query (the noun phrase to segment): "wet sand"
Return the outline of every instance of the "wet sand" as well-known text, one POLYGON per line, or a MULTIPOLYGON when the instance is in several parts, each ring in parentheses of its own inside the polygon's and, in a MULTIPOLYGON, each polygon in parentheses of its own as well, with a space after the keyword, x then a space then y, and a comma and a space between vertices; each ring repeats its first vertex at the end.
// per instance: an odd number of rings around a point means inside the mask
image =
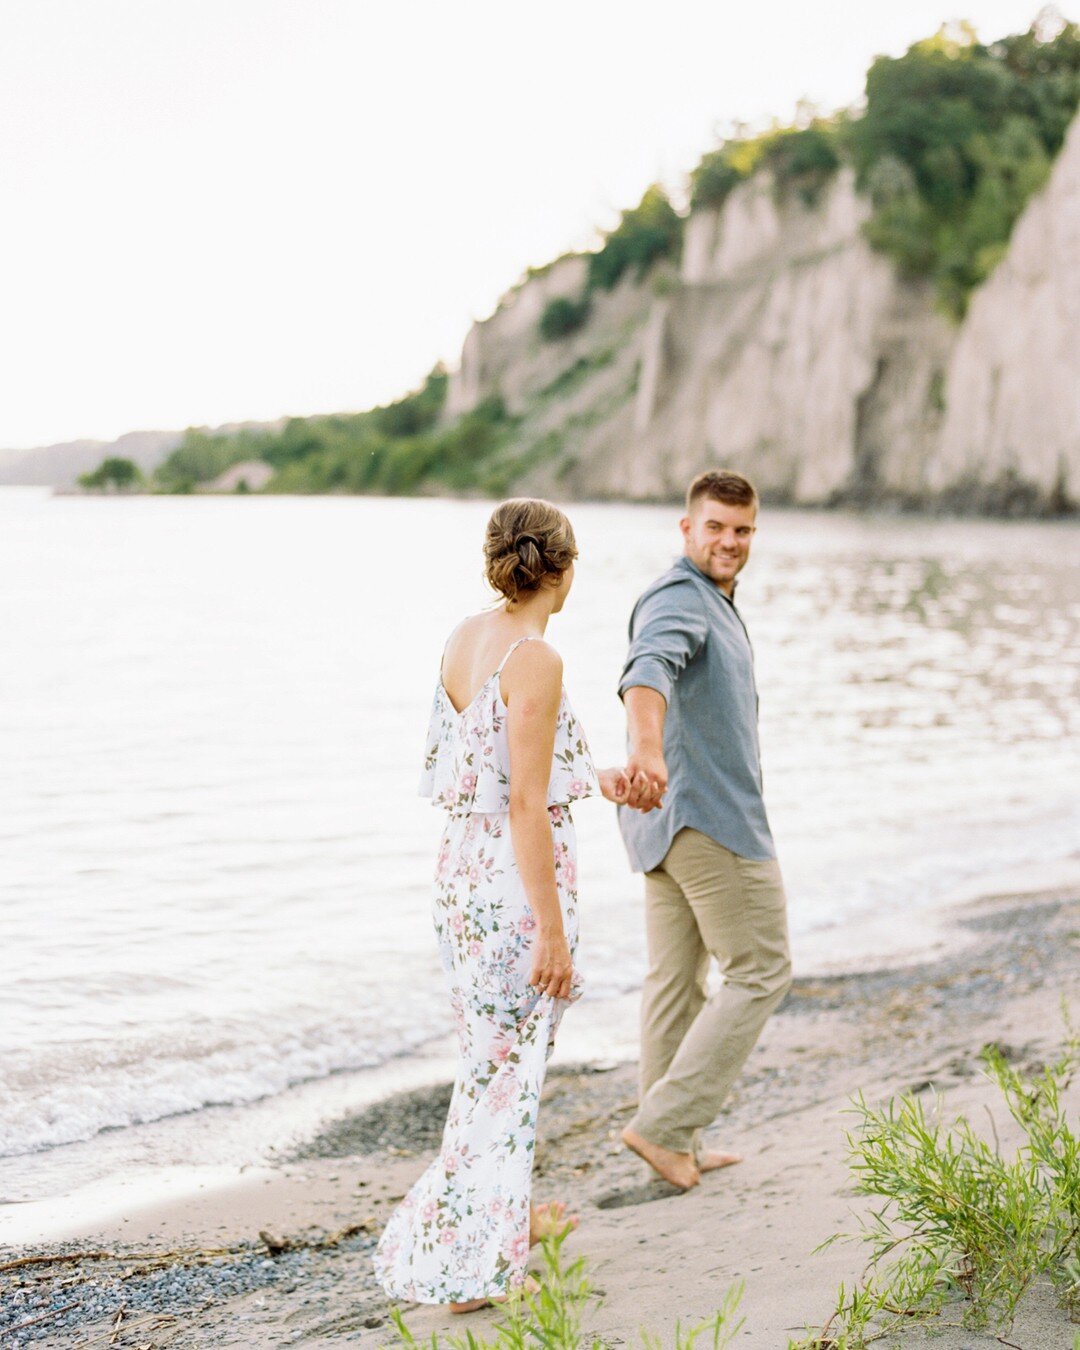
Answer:
MULTIPOLYGON (((1010 1141, 1008 1117, 975 1058, 986 1043, 998 1043, 1021 1066, 1034 1067, 1051 1055, 1063 1036, 1062 996, 1075 1003, 1080 986, 1080 900, 1074 888, 1027 897, 995 896, 954 912, 954 937, 938 959, 898 968, 799 980, 782 1011, 771 1020, 709 1140, 745 1155, 743 1164, 711 1175, 687 1195, 664 1196, 617 1139, 634 1107, 635 1067, 632 1063, 554 1066, 545 1088, 533 1196, 569 1199, 583 1220, 566 1253, 585 1256, 596 1292, 583 1323, 610 1345, 637 1344, 643 1327, 669 1344, 676 1317, 686 1326, 711 1315, 732 1283, 744 1281, 742 1346, 776 1350, 829 1315, 837 1285, 857 1278, 866 1258, 855 1244, 813 1250, 835 1231, 851 1231, 867 1203, 854 1195, 845 1159, 846 1107, 856 1090, 875 1101, 902 1091, 945 1092, 947 1112, 986 1122, 988 1108, 1004 1145, 1010 1141)), ((371 1346, 394 1343, 386 1301, 372 1279, 371 1252, 388 1211, 424 1167, 437 1145, 449 1093, 447 1087, 409 1091, 331 1122, 303 1143, 261 1160, 224 1186, 207 1178, 106 1219, 69 1220, 80 1237, 6 1250, 0 1262, 25 1262, 0 1272, 0 1346, 62 1347, 371 1346)), ((1007 1340, 1028 1350, 1071 1346, 1073 1331, 1045 1289, 1029 1295, 1007 1340)), ((485 1329, 499 1314, 487 1311, 462 1320, 435 1308, 406 1308, 406 1320, 416 1336, 485 1329)), ((945 1350, 1001 1345, 993 1334, 944 1329, 933 1342, 945 1350)), ((884 1346, 922 1344, 923 1333, 911 1327, 884 1346)))

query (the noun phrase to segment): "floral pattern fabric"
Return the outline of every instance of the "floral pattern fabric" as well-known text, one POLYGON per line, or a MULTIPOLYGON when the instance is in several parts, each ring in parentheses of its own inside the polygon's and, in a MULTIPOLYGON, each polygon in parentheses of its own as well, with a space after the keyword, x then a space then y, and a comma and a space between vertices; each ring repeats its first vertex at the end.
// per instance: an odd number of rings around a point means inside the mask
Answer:
MULTIPOLYGON (((432 705, 420 794, 432 797, 433 803, 453 812, 506 812, 509 806, 509 764, 507 709, 499 690, 499 677, 509 655, 529 637, 514 643, 493 675, 484 684, 474 699, 460 714, 454 709, 440 678, 432 705)), ((595 771, 585 738, 564 690, 558 712, 555 748, 548 790, 548 806, 566 804, 597 792, 595 771)))
MULTIPOLYGON (((565 1004, 529 986, 534 919, 514 858, 508 815, 509 766, 505 730, 506 709, 497 691, 500 667, 469 706, 457 715, 439 682, 422 785, 449 812, 436 863, 434 924, 458 1039, 460 1061, 440 1152, 390 1218, 375 1254, 376 1273, 388 1294, 396 1299, 439 1304, 501 1295, 524 1281, 529 1248, 531 1181, 538 1106, 548 1058, 565 1004)), ((577 946, 576 842, 568 802, 598 791, 591 755, 564 693, 559 711, 549 802, 557 888, 571 954, 577 946)), ((581 983, 576 971, 570 1001, 580 996, 581 983)))

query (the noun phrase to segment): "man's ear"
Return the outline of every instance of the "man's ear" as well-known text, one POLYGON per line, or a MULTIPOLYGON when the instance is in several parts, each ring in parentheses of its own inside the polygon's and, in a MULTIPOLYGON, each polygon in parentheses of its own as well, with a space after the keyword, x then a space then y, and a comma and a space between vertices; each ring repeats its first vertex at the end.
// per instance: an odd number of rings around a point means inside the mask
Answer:
POLYGON ((691 520, 689 516, 683 516, 679 522, 680 530, 684 537, 687 536, 691 527, 691 520))

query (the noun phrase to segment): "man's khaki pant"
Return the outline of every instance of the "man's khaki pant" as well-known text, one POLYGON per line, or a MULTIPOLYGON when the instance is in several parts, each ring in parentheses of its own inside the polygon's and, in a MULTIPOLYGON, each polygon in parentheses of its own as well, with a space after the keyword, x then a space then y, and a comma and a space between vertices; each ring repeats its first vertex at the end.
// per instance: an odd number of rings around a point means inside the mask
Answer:
POLYGON ((649 971, 643 987, 639 1109, 630 1126, 647 1140, 677 1152, 697 1152, 699 1133, 713 1122, 771 1012, 778 1006, 791 984, 785 897, 778 862, 746 860, 692 828, 679 830, 659 868, 646 874, 646 913, 649 971), (706 998, 705 987, 710 955, 718 961, 724 983, 711 998, 706 998))

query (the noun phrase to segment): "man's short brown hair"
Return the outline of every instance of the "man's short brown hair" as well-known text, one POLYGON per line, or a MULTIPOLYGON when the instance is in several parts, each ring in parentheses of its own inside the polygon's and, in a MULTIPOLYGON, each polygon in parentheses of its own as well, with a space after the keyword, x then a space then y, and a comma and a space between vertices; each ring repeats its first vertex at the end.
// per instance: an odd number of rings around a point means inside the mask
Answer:
POLYGON ((695 503, 703 498, 740 506, 758 506, 758 497, 755 489, 748 479, 733 470, 720 470, 702 472, 691 482, 687 491, 686 504, 687 515, 691 513, 695 503))

